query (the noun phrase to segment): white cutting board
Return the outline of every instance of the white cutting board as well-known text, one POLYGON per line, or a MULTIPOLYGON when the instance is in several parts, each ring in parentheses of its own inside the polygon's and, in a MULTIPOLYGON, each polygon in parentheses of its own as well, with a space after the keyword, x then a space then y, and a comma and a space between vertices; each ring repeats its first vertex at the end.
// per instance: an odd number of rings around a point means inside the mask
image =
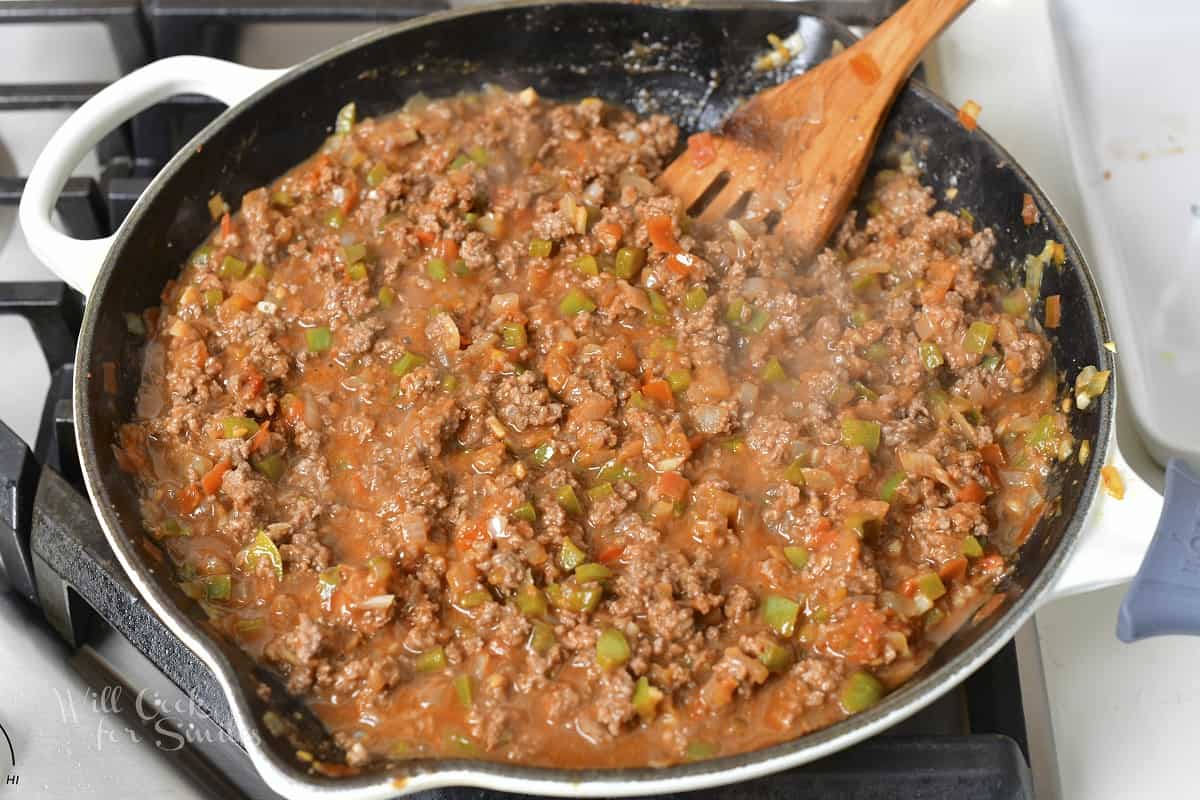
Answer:
POLYGON ((1093 241, 1091 266, 1098 275, 1116 341, 1122 381, 1130 399, 1134 418, 1153 456, 1161 462, 1177 454, 1200 466, 1200 256, 1200 195, 1200 3, 1190 0, 1049 0, 1049 14, 1058 65, 1058 107, 1069 142, 1083 208, 1093 241))

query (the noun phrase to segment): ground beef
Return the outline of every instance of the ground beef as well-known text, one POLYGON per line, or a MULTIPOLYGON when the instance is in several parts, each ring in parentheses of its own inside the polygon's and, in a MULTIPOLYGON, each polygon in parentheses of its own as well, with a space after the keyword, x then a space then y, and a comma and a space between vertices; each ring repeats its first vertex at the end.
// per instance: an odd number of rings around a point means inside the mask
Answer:
POLYGON ((392 757, 465 756, 571 768, 667 764, 708 751, 727 754, 766 746, 844 718, 847 682, 889 690, 913 672, 1003 577, 1012 548, 1045 507, 1044 478, 1070 441, 1055 402, 1050 345, 1014 294, 989 282, 995 235, 942 209, 910 169, 879 173, 823 253, 798 262, 753 212, 734 229, 696 224, 653 183, 679 136, 665 116, 639 117, 591 98, 564 105, 492 89, 474 96, 416 101, 396 115, 359 122, 272 186, 251 190, 164 290, 146 340, 136 419, 122 428, 116 453, 138 480, 148 546, 216 628, 308 701, 354 768, 392 757))

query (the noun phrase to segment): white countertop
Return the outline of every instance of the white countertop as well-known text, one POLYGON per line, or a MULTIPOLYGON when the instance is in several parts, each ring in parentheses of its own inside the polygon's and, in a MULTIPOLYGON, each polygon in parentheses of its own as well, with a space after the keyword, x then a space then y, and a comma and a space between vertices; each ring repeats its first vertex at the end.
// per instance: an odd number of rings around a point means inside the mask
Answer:
MULTIPOLYGON (((1121 587, 1062 600, 1039 612, 1037 622, 1049 701, 1048 729, 1031 731, 1035 762, 1056 758, 1058 779, 1035 774, 1039 798, 1114 800, 1118 798, 1196 796, 1193 743, 1200 731, 1195 664, 1200 663, 1200 639, 1164 638, 1123 646, 1113 635, 1121 587)), ((30 635, 30 614, 15 613, 15 601, 7 596, 0 603, 0 720, 17 742, 22 794, 43 798, 102 798, 139 795, 196 799, 203 795, 172 768, 169 753, 147 754, 153 747, 121 735, 121 722, 86 699, 84 683, 67 662, 67 651, 47 630, 30 635), (75 698, 74 713, 64 716, 63 698, 75 698)), ((977 0, 937 45, 930 80, 955 105, 972 98, 983 106, 980 122, 1033 175, 1059 209, 1086 251, 1087 237, 1054 101, 1051 43, 1044 0, 977 0)), ((26 27, 16 36, 0 27, 0 52, 6 53, 6 81, 100 80, 116 75, 111 56, 85 44, 96 42, 95 32, 54 31, 52 60, 33 55, 52 51, 42 31, 26 27), (37 63, 26 75, 10 68, 37 63)), ((6 343, 0 363, 0 416, 28 439, 34 434, 48 380, 32 339, 19 321, 0 319, 0 340, 6 343)), ((48 112, 34 128, 0 117, 0 167, 13 162, 26 172, 41 140, 60 116, 48 112)), ((42 280, 48 275, 30 259, 15 256, 23 248, 8 212, 0 211, 0 280, 42 280)))
MULTIPOLYGON (((1199 682, 1195 666, 1200 660, 1200 638, 1166 637, 1125 645, 1115 638, 1116 617, 1124 586, 1059 600, 1038 613, 1037 622, 1057 756, 1061 798, 1077 800, 1197 796, 1194 743, 1200 730, 1200 699, 1194 695, 1199 682)), ((984 107, 979 122, 1027 169, 1057 207, 1087 255, 1088 236, 1052 88, 1055 65, 1045 0, 980 0, 953 25, 938 46, 938 73, 932 81, 953 104, 973 98, 984 107)), ((1122 448, 1136 450, 1134 440, 1121 430, 1122 448)), ((1049 796, 1049 787, 1039 786, 1039 797, 1049 796)), ((1148 530, 1157 520, 1145 519, 1148 530)))

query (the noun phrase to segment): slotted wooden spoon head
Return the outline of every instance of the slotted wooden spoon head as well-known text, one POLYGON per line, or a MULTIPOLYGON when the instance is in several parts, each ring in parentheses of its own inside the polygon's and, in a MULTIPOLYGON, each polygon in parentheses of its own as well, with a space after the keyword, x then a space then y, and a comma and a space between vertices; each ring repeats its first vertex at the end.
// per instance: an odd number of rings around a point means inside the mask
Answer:
POLYGON ((865 39, 798 77, 756 95, 738 109, 717 133, 693 136, 688 147, 661 175, 658 183, 680 199, 689 215, 713 225, 725 219, 752 218, 763 220, 769 230, 783 237, 798 256, 810 257, 824 245, 852 202, 870 159, 884 116, 925 46, 972 0, 911 0, 865 39))

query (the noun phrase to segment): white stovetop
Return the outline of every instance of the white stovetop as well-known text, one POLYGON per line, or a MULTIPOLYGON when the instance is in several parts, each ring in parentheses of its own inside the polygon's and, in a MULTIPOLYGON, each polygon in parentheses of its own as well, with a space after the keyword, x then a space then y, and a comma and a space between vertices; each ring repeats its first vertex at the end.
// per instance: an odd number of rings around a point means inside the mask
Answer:
MULTIPOLYGON (((1074 800, 1196 796, 1193 743, 1200 734, 1200 700, 1194 695, 1200 640, 1171 637, 1122 646, 1113 633, 1122 586, 1057 602, 1037 614, 1037 635, 1029 628, 1017 639, 1025 664, 1032 652, 1041 652, 1049 704, 1044 708, 1037 697, 1024 698, 1031 711, 1031 740, 1038 797, 1074 800)), ((122 732, 126 724, 84 699, 84 683, 65 661, 65 650, 48 632, 30 636, 28 615, 14 615, 12 597, 0 599, 0 720, 17 741, 23 788, 29 797, 98 798, 141 795, 191 799, 205 796, 171 767, 169 754, 147 755, 152 745, 108 732, 122 732)), ((982 105, 981 123, 1033 175, 1059 209, 1086 252, 1089 244, 1052 90, 1055 65, 1044 0, 978 0, 940 41, 930 65, 930 81, 955 105, 972 98, 982 105)), ((116 76, 115 63, 94 30, 57 27, 50 33, 27 26, 18 31, 0 25, 0 52, 6 53, 5 81, 105 80, 116 76)), ((6 343, 0 365, 0 416, 28 439, 33 436, 48 380, 33 341, 20 322, 0 318, 0 342, 6 343)), ((49 114, 0 117, 0 172, 15 161, 18 172, 27 172, 39 145, 61 116, 49 114)), ((35 280, 49 277, 32 259, 18 255, 24 248, 9 212, 0 211, 0 280, 35 280)), ((311 50, 330 39, 329 32, 308 29, 311 50)), ((265 57, 274 66, 288 63, 286 58, 265 57)), ((1122 437, 1123 450, 1135 449, 1129 436, 1122 437)))

